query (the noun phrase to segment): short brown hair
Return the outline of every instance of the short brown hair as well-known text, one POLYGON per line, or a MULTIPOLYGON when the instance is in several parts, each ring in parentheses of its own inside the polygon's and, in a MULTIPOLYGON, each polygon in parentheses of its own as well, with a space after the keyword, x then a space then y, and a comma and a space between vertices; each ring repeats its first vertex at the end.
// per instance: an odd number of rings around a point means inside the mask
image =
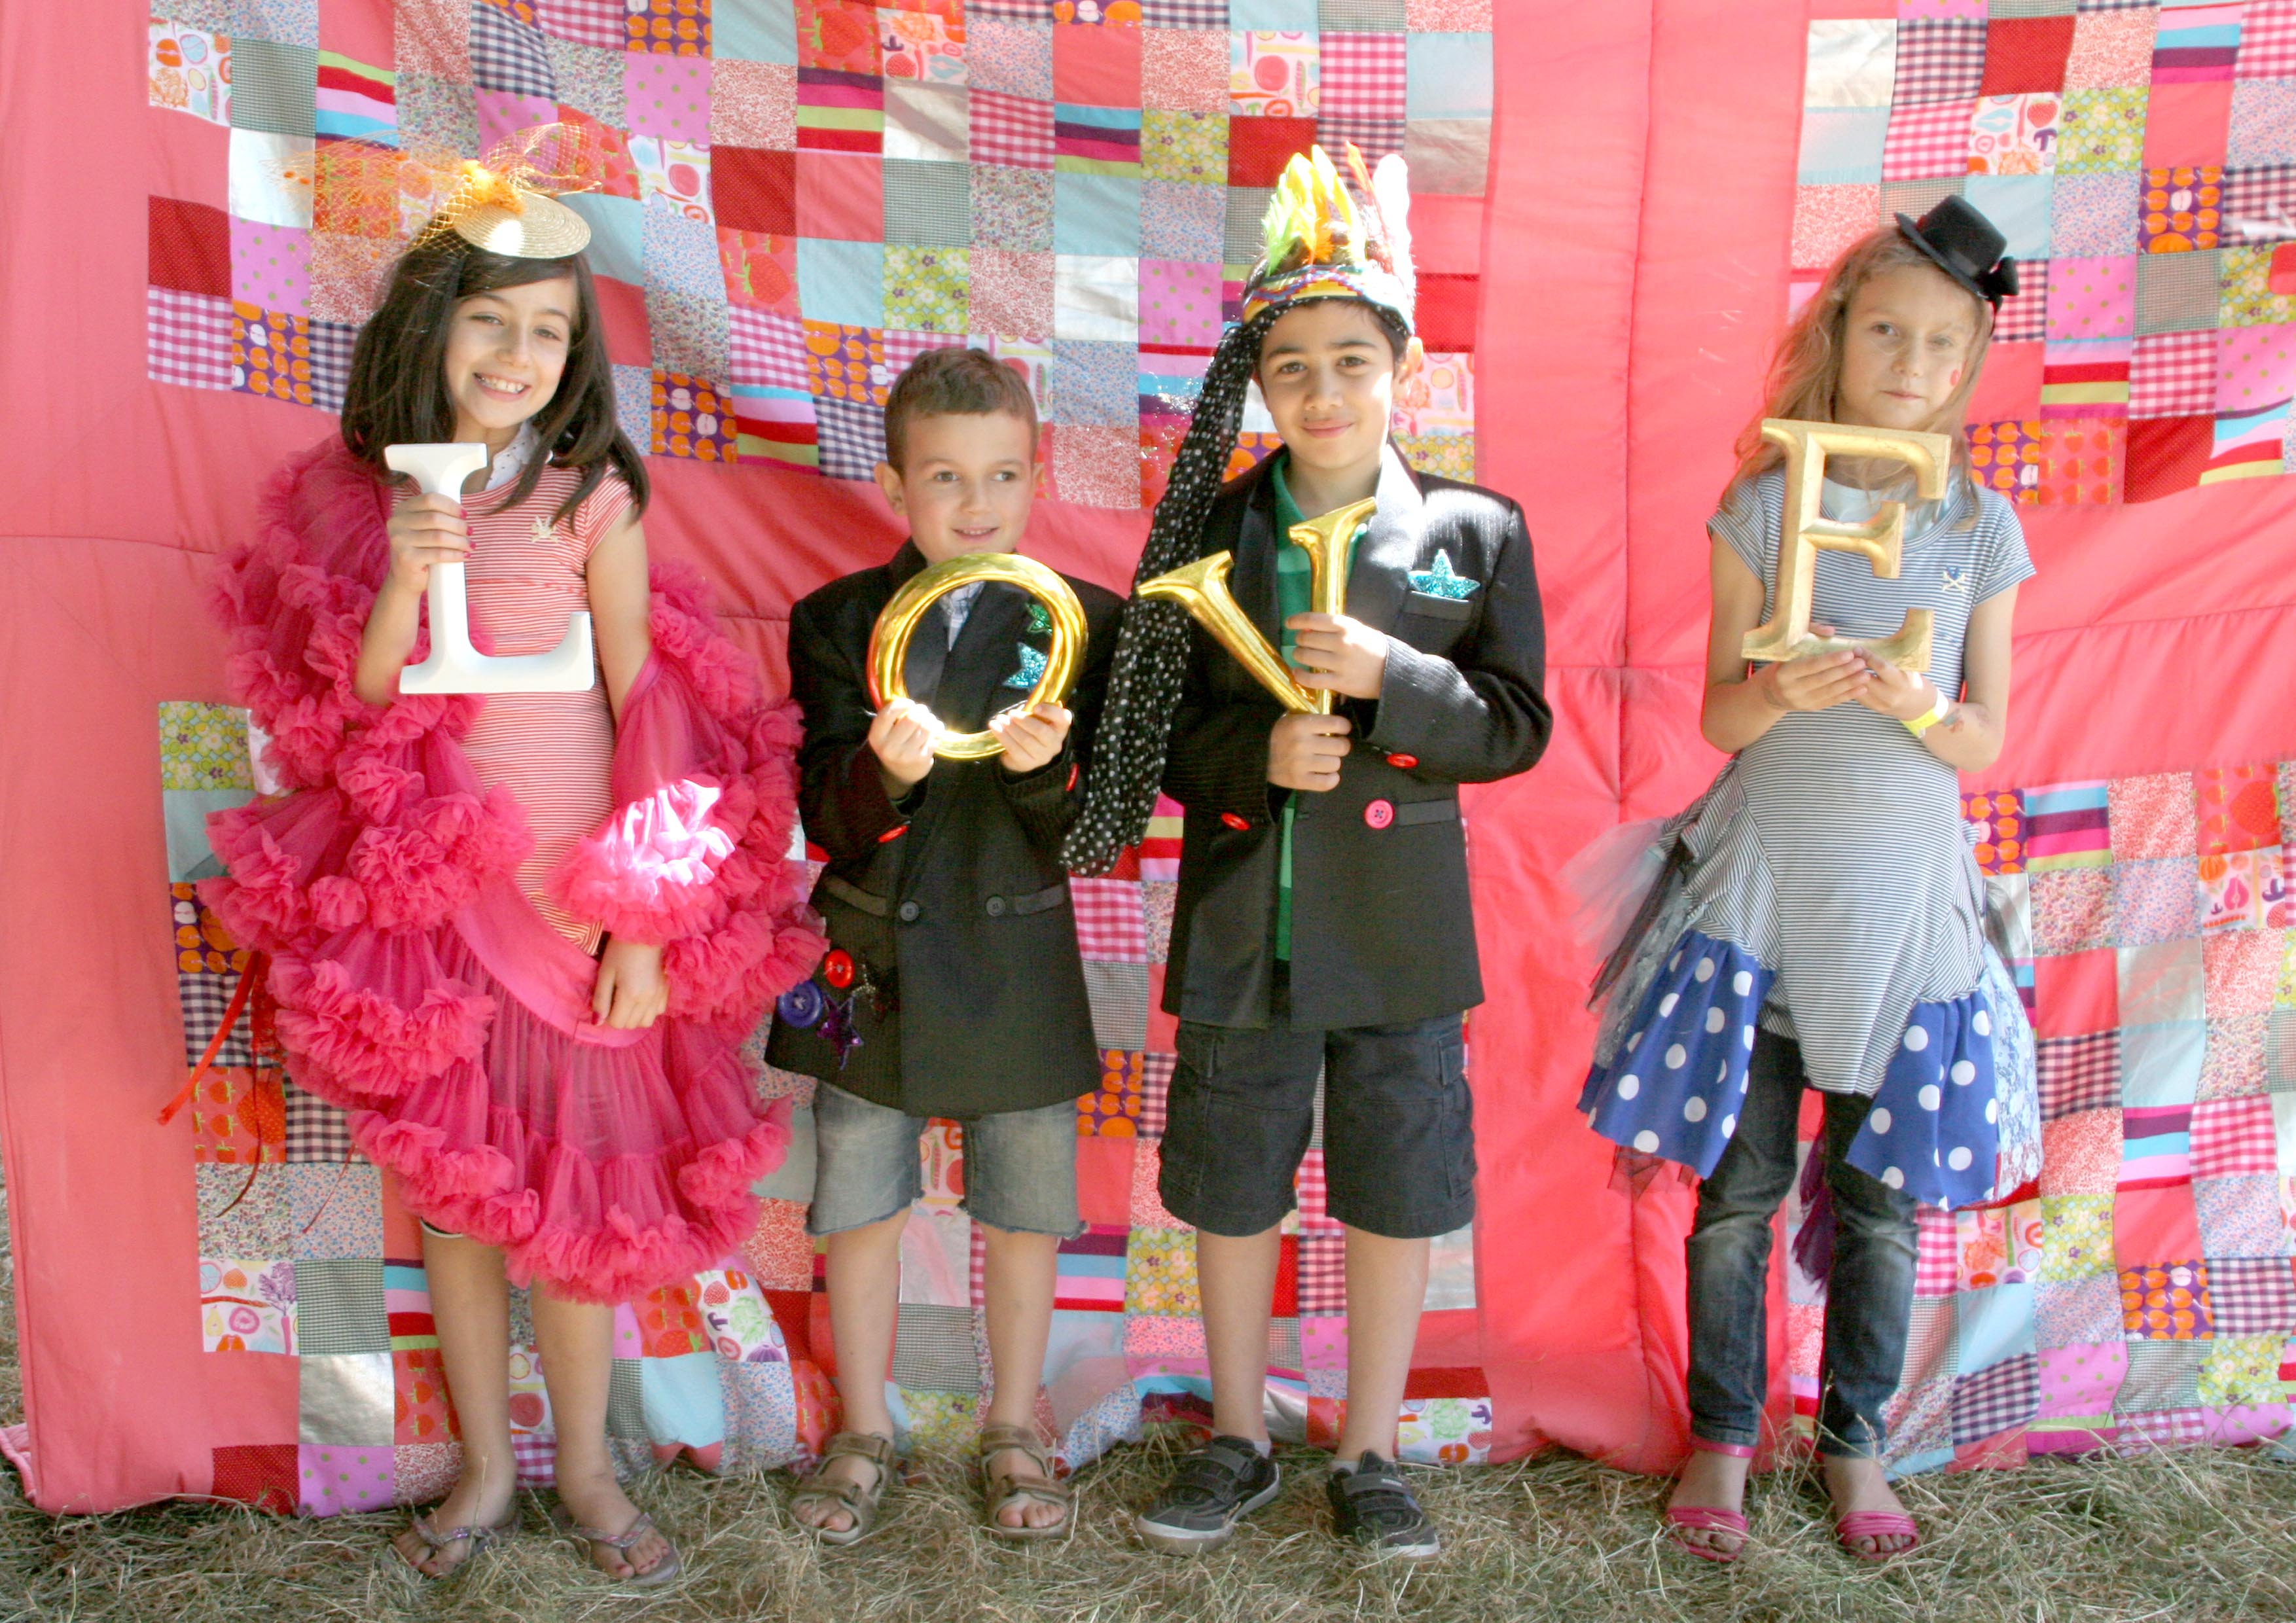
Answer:
POLYGON ((931 416, 1011 414, 1028 425, 1033 451, 1039 426, 1033 399, 1023 377, 978 347, 950 348, 929 349, 910 364, 892 386, 886 403, 884 429, 887 461, 897 471, 903 467, 907 427, 914 419, 931 416))

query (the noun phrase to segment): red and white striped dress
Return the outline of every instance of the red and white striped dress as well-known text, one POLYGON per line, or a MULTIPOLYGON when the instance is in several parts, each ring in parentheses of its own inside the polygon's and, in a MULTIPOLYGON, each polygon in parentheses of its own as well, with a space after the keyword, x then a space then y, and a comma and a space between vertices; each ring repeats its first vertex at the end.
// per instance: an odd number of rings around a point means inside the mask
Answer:
MULTIPOLYGON (((517 873, 519 887, 554 929, 594 955, 603 933, 600 924, 570 916, 545 896, 545 881, 577 844, 611 814, 611 772, 616 730, 603 673, 597 684, 581 693, 488 694, 463 746, 482 786, 505 785, 527 814, 536 842, 517 873)), ((548 652, 565 636, 570 615, 589 609, 586 570, 592 548, 628 511, 632 492, 618 474, 610 473, 569 519, 554 523, 551 517, 580 480, 578 470, 547 467, 528 501, 495 513, 480 512, 488 502, 478 496, 464 497, 472 548, 466 567, 468 604, 474 633, 498 655, 548 652)), ((496 459, 497 488, 516 473, 508 453, 496 459)))

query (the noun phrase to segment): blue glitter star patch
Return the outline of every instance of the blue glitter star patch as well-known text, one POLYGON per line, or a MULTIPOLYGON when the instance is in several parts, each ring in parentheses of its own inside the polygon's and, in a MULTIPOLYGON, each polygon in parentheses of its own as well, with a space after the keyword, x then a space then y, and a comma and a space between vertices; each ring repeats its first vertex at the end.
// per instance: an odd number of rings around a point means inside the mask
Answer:
POLYGON ((1480 581, 1455 573, 1446 551, 1439 551, 1431 570, 1408 571, 1408 578, 1412 589, 1423 594, 1455 600, 1464 600, 1480 588, 1480 581))
POLYGON ((1044 675, 1047 665, 1047 655, 1025 643, 1018 645, 1021 662, 1019 670, 1005 679, 1004 686, 1027 691, 1034 688, 1044 675))

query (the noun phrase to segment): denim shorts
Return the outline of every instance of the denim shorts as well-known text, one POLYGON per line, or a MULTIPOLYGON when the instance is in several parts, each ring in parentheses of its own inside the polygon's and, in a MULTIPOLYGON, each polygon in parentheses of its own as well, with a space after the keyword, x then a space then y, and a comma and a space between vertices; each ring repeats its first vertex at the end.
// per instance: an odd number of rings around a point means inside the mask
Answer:
MULTIPOLYGON (((1076 1182, 1077 1109, 1071 1101, 1032 1110, 990 1114, 963 1121, 964 1210, 978 1222, 1005 1232, 1050 1234, 1066 1241, 1082 1233, 1076 1182)), ((813 1107, 817 1137, 816 1176, 807 1231, 816 1237, 865 1226, 904 1212, 922 1193, 919 1140, 930 1119, 873 1102, 824 1082, 816 1088, 813 1107)))
POLYGON ((1288 1000, 1279 996, 1269 1028, 1246 1030, 1182 1022, 1161 1152, 1160 1199, 1182 1221, 1215 1235, 1252 1236, 1277 1225, 1294 1205, 1294 1176, 1313 1135, 1317 1078, 1324 1078, 1324 1148, 1329 1216, 1345 1225, 1389 1238, 1426 1238, 1453 1232, 1471 1223, 1474 1212, 1472 1103, 1464 1075, 1462 1024, 1457 1014, 1394 1025, 1324 1030, 1290 1027, 1288 1000))

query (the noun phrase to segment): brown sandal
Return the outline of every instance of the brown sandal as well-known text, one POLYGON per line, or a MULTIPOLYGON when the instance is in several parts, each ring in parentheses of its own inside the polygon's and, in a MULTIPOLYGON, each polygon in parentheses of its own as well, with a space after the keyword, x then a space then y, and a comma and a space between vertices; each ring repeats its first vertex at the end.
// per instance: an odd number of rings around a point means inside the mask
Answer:
POLYGON ((1070 1484, 1055 1479, 1049 1452, 1041 1446, 1033 1428, 998 1423, 982 1428, 977 1452, 987 1504, 984 1526, 996 1537, 1017 1542, 1066 1537, 1073 1529, 1075 1491, 1070 1484), (1053 1505, 1063 1512, 1061 1521, 1046 1526, 1012 1525, 1000 1521, 1002 1511, 1032 1503, 1053 1505), (990 1463, 997 1455, 1019 1453, 1036 1469, 1034 1476, 993 1470, 990 1463))
POLYGON ((873 1529, 881 1501, 897 1463, 894 1440, 880 1434, 840 1432, 831 1438, 813 1471, 800 1480, 789 1505, 794 1518, 798 1506, 809 1502, 847 1512, 852 1523, 843 1529, 833 1529, 796 1518, 800 1528, 810 1532, 824 1545, 840 1548, 857 1543, 873 1529), (842 1457, 865 1461, 874 1469, 870 1481, 865 1485, 824 1474, 829 1463, 842 1457))
POLYGON ((613 1534, 577 1524, 563 1504, 555 1504, 549 1511, 553 1525, 561 1535, 582 1545, 584 1557, 609 1584, 627 1588, 653 1588, 667 1586, 677 1578, 682 1564, 676 1546, 642 1512, 622 1533, 613 1534), (650 1531, 659 1534, 667 1549, 652 1569, 616 1578, 595 1566, 595 1552, 599 1547, 611 1548, 628 1561, 628 1550, 650 1531))
MULTIPOLYGON (((458 1543, 468 1542, 468 1551, 451 1567, 441 1572, 430 1572, 411 1560, 406 1562, 417 1575, 430 1581, 444 1581, 466 1569, 476 1559, 512 1537, 519 1529, 519 1515, 515 1499, 502 1522, 489 1526, 463 1525, 444 1532, 438 1530, 430 1512, 414 1516, 409 1526, 432 1556, 441 1554, 458 1543)), ((393 1546, 403 1561, 407 1559, 393 1546)))

